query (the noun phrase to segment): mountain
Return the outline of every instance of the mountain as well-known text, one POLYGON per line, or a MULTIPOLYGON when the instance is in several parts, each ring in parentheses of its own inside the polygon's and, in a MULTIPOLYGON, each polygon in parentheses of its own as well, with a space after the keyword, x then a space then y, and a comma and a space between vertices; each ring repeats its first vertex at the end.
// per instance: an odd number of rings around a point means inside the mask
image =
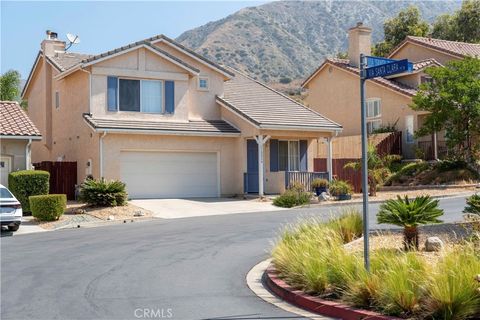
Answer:
POLYGON ((460 7, 461 1, 374 1, 360 0, 358 1, 277 1, 258 6, 245 8, 220 20, 209 23, 181 34, 177 39, 181 43, 214 61, 233 67, 245 72, 255 78, 268 82, 276 82, 283 78, 282 82, 287 82, 291 79, 305 78, 309 74, 327 57, 345 51, 347 47, 347 29, 353 26, 359 21, 373 28, 373 43, 383 39, 383 22, 411 4, 418 6, 424 18, 431 22, 440 14, 452 12, 460 7))

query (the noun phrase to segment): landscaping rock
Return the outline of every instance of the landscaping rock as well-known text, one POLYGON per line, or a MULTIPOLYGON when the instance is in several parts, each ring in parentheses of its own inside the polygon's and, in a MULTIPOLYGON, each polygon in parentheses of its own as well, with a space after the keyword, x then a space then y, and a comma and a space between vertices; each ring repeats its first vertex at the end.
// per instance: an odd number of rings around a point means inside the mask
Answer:
POLYGON ((145 213, 143 211, 139 210, 137 211, 135 211, 134 216, 137 217, 145 216, 145 213))
POLYGON ((74 210, 74 214, 85 214, 86 212, 84 209, 78 208, 74 210))
POLYGON ((330 200, 331 197, 325 192, 322 192, 318 198, 319 201, 326 201, 330 200))
POLYGON ((107 220, 111 221, 115 220, 115 217, 113 215, 109 215, 111 216, 108 216, 107 220))
POLYGON ((443 241, 439 238, 434 236, 435 237, 428 237, 426 240, 425 245, 425 249, 428 253, 429 252, 439 251, 443 249, 444 245, 443 241))

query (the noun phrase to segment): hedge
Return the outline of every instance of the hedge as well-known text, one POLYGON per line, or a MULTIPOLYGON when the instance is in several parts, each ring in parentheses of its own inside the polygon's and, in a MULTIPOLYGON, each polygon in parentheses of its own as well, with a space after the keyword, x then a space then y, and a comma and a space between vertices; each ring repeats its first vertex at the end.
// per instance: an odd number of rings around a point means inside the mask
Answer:
POLYGON ((49 172, 45 171, 37 170, 23 170, 21 171, 11 172, 8 177, 9 189, 18 200, 21 203, 23 212, 31 212, 29 204, 29 197, 36 195, 43 195, 48 194, 49 190, 49 180, 50 176, 49 172))
POLYGON ((41 221, 51 221, 58 220, 62 216, 66 209, 67 198, 65 194, 50 194, 48 195, 44 195, 30 196, 29 199, 32 212, 33 216, 41 221))

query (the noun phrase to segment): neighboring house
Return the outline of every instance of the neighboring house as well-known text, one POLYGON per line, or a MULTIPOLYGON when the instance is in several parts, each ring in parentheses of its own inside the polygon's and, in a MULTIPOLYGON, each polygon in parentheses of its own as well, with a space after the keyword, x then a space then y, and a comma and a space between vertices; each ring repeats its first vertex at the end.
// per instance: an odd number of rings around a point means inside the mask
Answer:
MULTIPOLYGON (((388 57, 392 59, 409 59, 414 65, 412 73, 399 74, 385 78, 375 78, 367 81, 366 85, 367 105, 367 128, 369 133, 383 126, 396 124, 396 128, 402 132, 402 146, 404 158, 414 158, 417 148, 427 155, 433 156, 434 142, 434 136, 415 139, 414 133, 421 125, 427 113, 414 111, 409 107, 420 83, 431 80, 425 73, 426 68, 432 66, 442 66, 447 62, 454 59, 461 59, 467 56, 480 56, 480 44, 465 43, 418 37, 408 36, 388 57)), ((353 136, 361 134, 360 106, 359 59, 359 54, 371 55, 371 29, 360 23, 349 30, 349 37, 348 60, 328 58, 303 82, 302 87, 308 89, 308 95, 305 101, 308 106, 343 126, 342 136, 353 136)), ((437 136, 437 143, 440 148, 445 146, 444 134, 440 132, 437 136)))
POLYGON ((18 103, 15 101, 0 101, 0 144, 1 148, 0 159, 0 168, 1 184, 8 187, 8 176, 10 172, 20 170, 31 169, 31 161, 30 153, 32 141, 41 140, 41 134, 18 103))
POLYGON ((32 147, 33 161, 77 161, 79 183, 88 175, 123 180, 132 198, 177 197, 212 197, 257 192, 278 193, 284 190, 291 171, 304 173, 302 177, 312 179, 313 160, 317 153, 318 140, 329 140, 341 130, 341 126, 263 84, 232 69, 219 66, 161 34, 96 56, 65 52, 65 43, 57 39, 55 33, 48 33, 48 38, 44 40, 21 97, 28 100, 30 116, 43 134, 43 143, 32 147))

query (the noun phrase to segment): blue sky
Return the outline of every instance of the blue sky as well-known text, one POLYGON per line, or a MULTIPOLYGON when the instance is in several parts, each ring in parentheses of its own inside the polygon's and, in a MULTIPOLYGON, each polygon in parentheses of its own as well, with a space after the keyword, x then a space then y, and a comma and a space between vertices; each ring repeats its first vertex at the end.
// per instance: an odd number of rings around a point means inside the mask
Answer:
POLYGON ((101 2, 85 1, 81 2, 65 1, 45 2, 37 1, 33 2, 1 1, 1 73, 11 69, 19 70, 23 79, 27 77, 36 55, 40 47, 40 43, 45 37, 45 31, 49 29, 58 33, 60 38, 64 39, 67 32, 79 35, 81 42, 70 49, 70 51, 96 54, 161 33, 173 38, 177 37, 183 32, 211 21, 220 19, 245 7, 259 5, 267 1, 220 1, 210 2, 196 1, 188 2, 184 1, 170 2, 137 2, 133 1, 111 2, 101 2))

